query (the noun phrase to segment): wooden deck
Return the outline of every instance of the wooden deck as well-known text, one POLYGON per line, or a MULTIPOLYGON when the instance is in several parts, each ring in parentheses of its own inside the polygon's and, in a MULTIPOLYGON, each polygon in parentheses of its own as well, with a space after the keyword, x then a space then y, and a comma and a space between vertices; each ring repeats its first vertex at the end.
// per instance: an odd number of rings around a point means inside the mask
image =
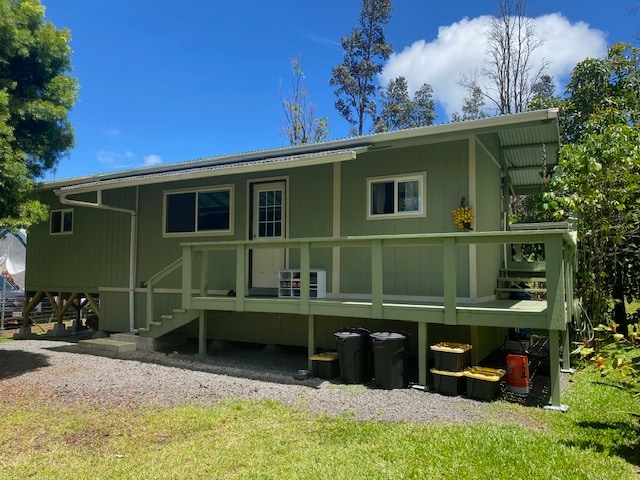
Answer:
POLYGON ((374 302, 353 298, 326 298, 309 300, 307 308, 304 301, 296 299, 286 299, 274 297, 245 297, 240 300, 234 297, 220 296, 193 296, 191 300, 191 308, 201 310, 277 313, 378 319, 383 320, 396 320, 419 323, 430 323, 452 325, 468 325, 549 329, 549 320, 546 300, 493 300, 477 303, 457 303, 454 320, 445 321, 445 306, 443 302, 418 302, 413 299, 405 301, 395 300, 382 302, 381 315, 376 315, 374 302))
POLYGON ((154 308, 154 290, 161 280, 174 272, 181 271, 181 300, 179 314, 194 318, 199 316, 199 351, 206 351, 206 311, 219 311, 294 314, 306 316, 308 324, 308 345, 310 356, 315 353, 315 324, 317 316, 328 316, 377 320, 396 320, 416 323, 418 332, 419 382, 424 383, 427 377, 427 327, 429 323, 449 326, 534 328, 548 331, 551 352, 551 388, 553 406, 559 406, 560 338, 564 341, 565 360, 568 364, 567 324, 571 316, 574 262, 576 242, 575 233, 566 227, 512 232, 461 232, 413 235, 288 239, 271 242, 234 241, 224 242, 183 242, 181 257, 147 280, 146 326, 142 328, 149 337, 158 325, 154 308), (544 244, 546 300, 493 300, 476 303, 457 296, 457 256, 459 246, 497 244, 506 246, 525 243, 544 244), (417 301, 413 298, 393 299, 384 290, 384 247, 412 247, 416 246, 439 246, 442 250, 442 285, 444 292, 441 301, 417 301), (348 294, 341 291, 341 297, 315 298, 310 295, 311 250, 316 248, 340 250, 352 247, 365 248, 370 252, 370 269, 371 285, 367 299, 347 298, 348 294), (261 248, 275 248, 296 249, 299 253, 300 297, 286 298, 252 297, 248 295, 248 260, 250 251, 261 248), (208 254, 213 251, 226 251, 235 256, 235 296, 207 296, 209 269, 215 269, 208 254))

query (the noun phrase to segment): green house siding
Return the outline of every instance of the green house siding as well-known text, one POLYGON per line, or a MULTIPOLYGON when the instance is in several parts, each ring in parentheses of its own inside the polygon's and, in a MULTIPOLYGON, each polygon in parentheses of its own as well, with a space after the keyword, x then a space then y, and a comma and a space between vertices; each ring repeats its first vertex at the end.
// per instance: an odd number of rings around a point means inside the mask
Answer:
MULTIPOLYGON (((71 291, 96 292, 100 286, 121 287, 128 285, 129 269, 129 254, 131 215, 113 211, 62 205, 52 192, 42 192, 41 199, 53 209, 73 209, 73 234, 49 235, 49 219, 30 228, 27 253, 28 273, 26 277, 27 289, 34 291, 71 291)), ((135 208, 135 188, 127 188, 103 193, 103 204, 124 208, 135 208)), ((95 194, 92 199, 87 201, 95 201, 95 194)))
MULTIPOLYGON (((342 236, 359 235, 382 235, 447 232, 456 229, 449 212, 458 206, 462 197, 469 198, 469 142, 465 140, 429 145, 391 149, 359 155, 357 160, 342 164, 341 215, 341 232, 342 236), (425 202, 426 216, 417 218, 407 218, 367 220, 367 178, 417 173, 426 172, 426 197, 425 202)), ((442 275, 443 263, 442 249, 438 247, 389 248, 384 250, 384 295, 432 296, 439 297, 443 295, 442 275)), ((340 255, 341 291, 347 294, 366 294, 371 292, 371 262, 369 250, 353 248, 340 255)), ((458 296, 469 296, 469 268, 466 247, 461 247, 461 256, 457 266, 458 296)))
MULTIPOLYGON (((503 229, 502 222, 501 176, 499 167, 494 159, 499 158, 499 151, 496 150, 492 152, 493 159, 487 151, 476 142, 476 189, 477 193, 475 205, 476 221, 476 230, 481 231, 499 231, 503 229)), ((489 279, 497 279, 503 254, 501 245, 478 245, 476 249, 477 281, 477 298, 484 298, 494 295, 495 282, 487 281, 489 279)))

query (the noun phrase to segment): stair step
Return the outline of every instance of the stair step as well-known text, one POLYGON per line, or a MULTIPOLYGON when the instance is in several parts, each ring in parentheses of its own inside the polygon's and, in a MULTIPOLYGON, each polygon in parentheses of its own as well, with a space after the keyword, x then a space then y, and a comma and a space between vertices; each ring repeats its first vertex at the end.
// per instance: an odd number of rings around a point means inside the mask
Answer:
POLYGON ((499 281, 510 282, 545 282, 546 284, 546 277, 539 277, 531 276, 527 277, 513 276, 502 276, 498 278, 499 281))
POLYGON ((114 340, 110 338, 98 338, 94 339, 79 340, 78 344, 80 350, 89 353, 93 352, 102 353, 122 353, 134 351, 136 350, 136 344, 131 342, 126 342, 114 340))
POLYGON ((543 293, 547 292, 547 288, 500 288, 500 287, 495 289, 496 292, 516 292, 537 293, 543 293))
POLYGON ((160 319, 169 321, 174 319, 175 317, 174 315, 170 314, 163 314, 160 319))
POLYGON ((144 327, 141 327, 137 330, 140 332, 149 332, 149 329, 144 327))
POLYGON ((161 326, 162 324, 162 322, 156 322, 153 321, 149 322, 149 325, 154 326, 161 326))
POLYGON ((541 267, 510 267, 506 268, 501 268, 500 271, 502 273, 510 272, 517 273, 526 273, 532 275, 543 275, 546 273, 546 269, 541 267))
POLYGON ((178 309, 173 309, 173 312, 179 314, 188 312, 187 311, 186 309, 176 308, 178 309))

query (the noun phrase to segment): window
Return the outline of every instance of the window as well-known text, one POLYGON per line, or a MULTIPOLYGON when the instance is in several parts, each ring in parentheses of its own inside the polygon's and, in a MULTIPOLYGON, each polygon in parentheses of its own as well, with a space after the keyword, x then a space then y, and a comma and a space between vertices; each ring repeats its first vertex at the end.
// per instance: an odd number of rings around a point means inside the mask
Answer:
POLYGON ((426 215, 425 204, 425 194, 426 172, 398 177, 379 177, 367 179, 368 194, 367 211, 367 219, 373 219, 396 217, 422 217, 426 215))
POLYGON ((50 234, 71 234, 73 231, 73 209, 68 209, 66 210, 52 210, 50 213, 50 234))
POLYGON ((169 234, 232 234, 232 221, 231 208, 233 197, 231 186, 214 189, 197 191, 179 191, 165 192, 165 224, 164 233, 169 234))

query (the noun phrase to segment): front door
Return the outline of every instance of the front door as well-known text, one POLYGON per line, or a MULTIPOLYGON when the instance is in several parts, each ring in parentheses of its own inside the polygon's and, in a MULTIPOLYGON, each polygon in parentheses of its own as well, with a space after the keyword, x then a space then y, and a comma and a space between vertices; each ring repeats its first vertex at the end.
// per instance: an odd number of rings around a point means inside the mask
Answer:
MULTIPOLYGON (((254 241, 261 241, 285 238, 286 200, 285 181, 266 183, 257 183, 253 185, 253 206, 252 235, 254 241)), ((285 267, 285 258, 286 252, 284 248, 270 249, 260 249, 252 249, 251 266, 252 264, 251 286, 255 288, 278 288, 278 272, 285 267)))

